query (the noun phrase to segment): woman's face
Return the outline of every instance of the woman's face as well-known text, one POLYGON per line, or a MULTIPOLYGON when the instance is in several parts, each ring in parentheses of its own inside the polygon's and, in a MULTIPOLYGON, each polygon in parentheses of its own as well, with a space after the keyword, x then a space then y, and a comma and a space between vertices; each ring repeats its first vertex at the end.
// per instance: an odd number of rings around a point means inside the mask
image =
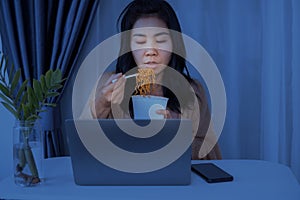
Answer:
POLYGON ((170 33, 165 22, 156 17, 145 17, 138 19, 135 23, 131 32, 131 41, 130 43, 133 56, 136 63, 139 68, 152 68, 157 75, 168 65, 171 58, 172 51, 173 47, 171 38, 170 33))

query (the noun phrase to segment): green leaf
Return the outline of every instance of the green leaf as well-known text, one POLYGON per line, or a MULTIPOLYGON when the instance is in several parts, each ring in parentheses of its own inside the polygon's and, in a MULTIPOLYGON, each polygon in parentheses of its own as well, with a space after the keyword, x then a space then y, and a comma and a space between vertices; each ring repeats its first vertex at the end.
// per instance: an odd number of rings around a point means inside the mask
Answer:
POLYGON ((30 115, 34 113, 35 114, 36 113, 35 110, 35 105, 30 102, 28 102, 29 115, 30 115))
POLYGON ((55 97, 59 95, 61 93, 55 92, 48 92, 45 96, 46 98, 55 97))
MULTIPOLYGON (((45 109, 38 109, 37 112, 39 113, 43 112, 47 112, 47 110, 45 109)), ((43 105, 44 105, 44 104, 43 103, 43 105)))
POLYGON ((11 99, 4 95, 0 93, 0 98, 2 98, 2 100, 13 107, 14 107, 14 105, 11 99))
POLYGON ((8 73, 7 70, 8 60, 6 56, 4 57, 4 61, 5 65, 4 63, 4 69, 3 70, 4 74, 7 73, 8 73))
POLYGON ((16 117, 14 118, 18 118, 18 114, 17 113, 14 109, 14 108, 10 106, 10 105, 5 102, 1 102, 4 107, 16 117))
POLYGON ((47 111, 41 107, 44 106, 49 106, 54 107, 57 105, 54 103, 45 103, 48 97, 49 98, 55 97, 61 94, 56 90, 63 88, 63 84, 61 84, 65 79, 62 80, 62 72, 58 69, 54 71, 50 69, 45 74, 40 76, 40 80, 32 79, 32 86, 28 85, 29 80, 24 81, 18 89, 18 84, 21 78, 21 71, 19 68, 14 75, 13 65, 8 76, 11 76, 11 81, 7 82, 3 73, 3 68, 6 63, 5 57, 0 59, 1 64, 0 81, 0 99, 4 100, 1 102, 8 110, 14 114, 17 119, 22 120, 30 120, 34 121, 40 118, 39 113, 47 111), (15 92, 17 92, 15 96, 15 92))
POLYGON ((54 103, 43 103, 43 106, 56 107, 56 104, 54 103))
POLYGON ((21 99, 20 105, 21 104, 26 104, 28 101, 28 93, 29 92, 25 91, 21 99))
POLYGON ((34 121, 41 118, 42 117, 37 116, 39 115, 34 114, 32 115, 31 115, 24 120, 29 121, 34 121))
POLYGON ((22 106, 20 104, 17 109, 18 120, 19 119, 20 119, 22 115, 21 111, 22 113, 22 106))
POLYGON ((28 98, 28 103, 32 105, 36 108, 39 108, 39 103, 37 98, 34 93, 33 89, 29 86, 28 88, 27 86, 28 98))
POLYGON ((62 78, 62 74, 61 70, 57 69, 53 72, 52 80, 54 81, 52 83, 56 84, 54 83, 59 83, 60 82, 62 78))
POLYGON ((15 103, 17 103, 17 100, 18 102, 20 98, 25 89, 26 85, 27 87, 28 80, 25 80, 22 84, 18 91, 15 99, 15 103))
POLYGON ((0 67, 0 82, 5 83, 5 71, 2 69, 4 65, 4 56, 1 56, 0 67))
POLYGON ((57 90, 63 87, 63 85, 59 84, 55 84, 57 85, 53 85, 51 88, 51 90, 57 90))
POLYGON ((65 81, 66 80, 68 79, 66 78, 62 79, 59 83, 61 83, 65 81))
MULTIPOLYGON (((12 64, 10 70, 9 74, 8 72, 9 78, 9 82, 12 83, 13 77, 13 75, 15 71, 14 64, 12 64)), ((6 65, 8 61, 6 58, 6 65)))
POLYGON ((48 70, 46 73, 45 77, 47 89, 48 88, 52 87, 51 86, 51 80, 53 72, 52 70, 48 70))
POLYGON ((8 88, 6 87, 1 83, 0 84, 0 90, 4 95, 9 97, 10 96, 8 88))
POLYGON ((23 115, 24 120, 25 119, 29 117, 30 113, 29 109, 29 105, 28 104, 24 105, 26 104, 20 104, 22 105, 23 115))
POLYGON ((46 76, 42 75, 41 74, 40 79, 41 86, 43 93, 46 93, 48 90, 46 83, 45 77, 46 76))
POLYGON ((4 65, 3 66, 4 62, 4 55, 1 55, 0 68, 0 72, 2 72, 2 68, 4 65))
POLYGON ((18 69, 15 74, 12 81, 10 90, 11 92, 12 93, 16 87, 19 81, 21 73, 21 69, 18 69))
POLYGON ((33 86, 34 92, 39 102, 42 102, 43 100, 43 96, 42 89, 40 84, 37 80, 33 79, 33 86))

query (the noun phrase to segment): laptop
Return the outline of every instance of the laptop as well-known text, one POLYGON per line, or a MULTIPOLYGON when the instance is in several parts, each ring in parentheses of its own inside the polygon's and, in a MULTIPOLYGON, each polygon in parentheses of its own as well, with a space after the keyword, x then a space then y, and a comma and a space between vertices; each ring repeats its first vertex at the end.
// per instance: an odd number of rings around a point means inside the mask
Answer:
POLYGON ((70 119, 66 121, 66 129, 69 148, 72 164, 74 180, 77 185, 189 185, 191 182, 191 154, 192 128, 192 124, 191 120, 179 119, 155 120, 110 119, 86 120, 76 120, 70 119))

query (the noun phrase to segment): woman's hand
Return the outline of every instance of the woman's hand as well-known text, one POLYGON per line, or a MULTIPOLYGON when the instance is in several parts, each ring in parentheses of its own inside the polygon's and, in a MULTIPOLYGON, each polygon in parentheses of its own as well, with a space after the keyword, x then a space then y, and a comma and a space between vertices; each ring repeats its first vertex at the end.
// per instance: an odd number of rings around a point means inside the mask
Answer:
POLYGON ((170 119, 171 117, 170 111, 168 110, 160 109, 155 112, 158 114, 163 115, 165 119, 170 119))
POLYGON ((111 104, 119 104, 122 102, 124 95, 124 91, 126 80, 124 76, 122 76, 122 73, 117 73, 119 74, 115 74, 111 75, 109 79, 102 85, 98 85, 97 90, 96 88, 95 103, 95 108, 96 114, 98 118, 103 118, 107 116, 110 111, 111 104), (113 82, 111 81, 115 79, 117 79, 117 81, 113 82))

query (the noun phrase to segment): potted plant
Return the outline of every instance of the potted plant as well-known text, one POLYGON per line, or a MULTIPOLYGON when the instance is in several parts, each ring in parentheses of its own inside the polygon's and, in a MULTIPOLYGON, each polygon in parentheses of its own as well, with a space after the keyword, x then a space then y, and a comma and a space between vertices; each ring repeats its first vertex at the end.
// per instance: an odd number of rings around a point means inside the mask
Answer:
POLYGON ((42 148, 40 140, 40 133, 38 129, 36 129, 36 122, 40 118, 39 114, 46 111, 47 106, 53 107, 57 105, 53 103, 49 103, 49 99, 57 96, 60 94, 58 90, 63 87, 62 83, 65 79, 62 79, 62 74, 60 70, 48 70, 45 74, 40 76, 39 80, 34 79, 32 80, 24 80, 21 84, 21 69, 14 70, 14 66, 12 64, 8 70, 7 58, 2 54, 0 57, 0 96, 1 104, 15 117, 16 121, 13 133, 14 135, 14 165, 15 169, 14 176, 16 184, 24 186, 28 186, 35 185, 41 182, 39 171, 38 163, 41 158, 37 158, 37 156, 42 156, 41 152, 37 153, 34 151, 36 147, 42 148))

